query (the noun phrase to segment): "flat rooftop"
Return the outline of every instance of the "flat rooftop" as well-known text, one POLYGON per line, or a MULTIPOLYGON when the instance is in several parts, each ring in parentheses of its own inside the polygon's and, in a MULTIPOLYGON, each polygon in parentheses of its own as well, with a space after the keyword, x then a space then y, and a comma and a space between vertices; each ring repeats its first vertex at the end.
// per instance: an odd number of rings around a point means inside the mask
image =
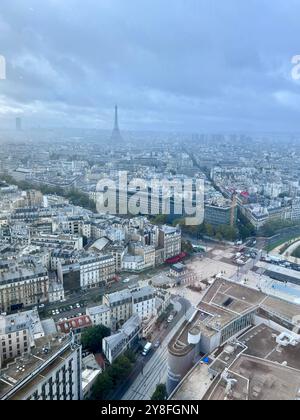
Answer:
POLYGON ((266 308, 269 311, 279 315, 280 316, 286 320, 300 326, 300 305, 295 304, 273 297, 267 297, 265 301, 263 303, 262 307, 266 308))
MULTIPOLYGON (((35 380, 38 380, 43 371, 54 356, 65 348, 70 351, 70 337, 63 335, 56 334, 54 337, 45 337, 35 340, 36 347, 31 350, 31 353, 17 359, 5 369, 2 369, 0 377, 0 400, 5 398, 5 395, 11 391, 15 386, 24 382, 24 386, 18 391, 18 395, 27 386, 31 383, 30 376, 35 371, 41 370, 35 380)), ((21 398, 15 398, 20 400, 21 398)))
POLYGON ((4 285, 16 282, 27 280, 34 279, 38 277, 46 277, 48 274, 46 269, 40 264, 32 265, 34 264, 18 264, 8 270, 10 271, 2 272, 0 274, 0 284, 4 284, 4 285))
POLYGON ((290 368, 265 360, 246 355, 241 355, 231 367, 229 373, 229 378, 236 381, 231 390, 226 389, 227 383, 221 379, 214 388, 211 393, 207 395, 205 399, 210 400, 257 400, 261 401, 276 400, 295 400, 300 399, 300 372, 290 368))
POLYGON ((252 329, 246 334, 239 338, 239 341, 247 347, 246 354, 255 357, 281 364, 283 363, 292 368, 298 370, 300 376, 300 342, 296 346, 278 347, 275 338, 279 336, 279 332, 264 324, 263 324, 252 329))
POLYGON ((169 352, 178 356, 187 354, 193 346, 188 343, 188 332, 195 327, 206 337, 211 337, 242 316, 257 311, 261 307, 267 314, 271 313, 273 317, 278 318, 295 326, 299 325, 300 319, 300 306, 272 297, 270 297, 261 292, 227 280, 220 279, 216 279, 214 283, 209 289, 196 309, 194 317, 184 323, 183 327, 177 332, 169 344, 169 352))
POLYGON ((226 399, 233 400, 292 400, 300 398, 300 343, 295 346, 278 347, 276 340, 280 333, 265 324, 261 324, 253 328, 233 342, 224 347, 217 350, 210 357, 211 362, 209 365, 199 364, 190 372, 172 396, 171 400, 222 400, 226 399), (226 390, 226 383, 220 376, 226 368, 229 372, 229 378, 237 381, 229 394, 226 390))
POLYGON ((200 364, 198 364, 190 373, 183 382, 174 395, 170 400, 177 401, 187 401, 191 400, 194 401, 198 401, 202 399, 205 395, 208 389, 211 384, 211 377, 209 373, 208 366, 200 364), (201 380, 198 379, 201 378, 201 380))

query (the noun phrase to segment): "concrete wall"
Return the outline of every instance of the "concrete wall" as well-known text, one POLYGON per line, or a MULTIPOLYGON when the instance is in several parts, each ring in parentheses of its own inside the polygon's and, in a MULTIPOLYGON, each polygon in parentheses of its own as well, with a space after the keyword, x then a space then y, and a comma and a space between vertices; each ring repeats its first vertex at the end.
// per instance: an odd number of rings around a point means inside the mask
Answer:
POLYGON ((169 396, 187 373, 193 366, 195 359, 197 351, 197 347, 195 345, 188 354, 184 356, 175 356, 169 352, 168 359, 168 370, 167 391, 169 396))

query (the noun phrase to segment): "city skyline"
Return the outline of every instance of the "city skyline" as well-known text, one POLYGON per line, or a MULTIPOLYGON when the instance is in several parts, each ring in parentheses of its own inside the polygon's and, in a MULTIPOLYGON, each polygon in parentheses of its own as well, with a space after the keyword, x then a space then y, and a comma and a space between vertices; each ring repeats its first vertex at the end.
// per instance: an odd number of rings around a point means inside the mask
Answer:
POLYGON ((97 401, 99 415, 122 416, 200 414, 203 401, 300 400, 300 55, 298 36, 300 0, 168 0, 43 0, 1 0, 0 22, 0 400, 97 401))

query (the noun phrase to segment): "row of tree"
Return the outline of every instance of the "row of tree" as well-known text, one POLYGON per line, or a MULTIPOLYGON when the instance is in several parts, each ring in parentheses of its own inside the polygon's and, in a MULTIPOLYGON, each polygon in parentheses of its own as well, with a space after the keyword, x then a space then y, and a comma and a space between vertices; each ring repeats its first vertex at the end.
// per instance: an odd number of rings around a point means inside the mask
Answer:
POLYGON ((267 237, 271 237, 277 234, 280 230, 288 228, 295 227, 300 224, 291 221, 279 220, 275 220, 267 223, 262 227, 259 233, 263 236, 267 237))
POLYGON ((239 210, 238 211, 238 221, 237 225, 241 239, 245 240, 247 238, 256 236, 256 231, 255 227, 251 224, 244 214, 239 210))
MULTIPOLYGON (((128 350, 125 354, 121 356, 99 376, 93 388, 91 399, 96 400, 103 400, 113 391, 117 388, 119 384, 127 378, 131 371, 136 361, 136 356, 132 351, 128 350)), ((102 339, 111 335, 111 330, 103 325, 98 325, 84 330, 81 337, 81 343, 84 350, 87 350, 93 353, 102 353, 102 339)))
POLYGON ((104 400, 108 398, 113 391, 117 389, 120 384, 128 377, 132 370, 136 362, 136 357, 134 353, 129 350, 125 354, 121 356, 99 376, 93 388, 91 398, 93 400, 104 400))
POLYGON ((179 225, 184 233, 198 238, 206 236, 220 240, 232 241, 236 240, 239 236, 239 232, 237 228, 227 225, 212 226, 212 225, 206 223, 196 226, 185 226, 185 219, 177 219, 173 222, 173 226, 179 225))
POLYGON ((227 225, 211 226, 213 225, 208 224, 204 224, 200 226, 199 231, 200 235, 207 236, 213 238, 214 238, 220 241, 224 240, 229 241, 234 241, 239 238, 239 233, 237 228, 227 225))

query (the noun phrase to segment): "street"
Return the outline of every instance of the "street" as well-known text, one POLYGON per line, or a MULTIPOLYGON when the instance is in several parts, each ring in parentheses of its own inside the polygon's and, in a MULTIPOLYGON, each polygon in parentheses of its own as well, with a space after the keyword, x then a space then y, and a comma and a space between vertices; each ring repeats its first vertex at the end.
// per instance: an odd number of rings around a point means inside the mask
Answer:
POLYGON ((46 304, 44 308, 40 312, 41 319, 50 317, 57 321, 62 318, 69 318, 78 316, 80 312, 81 313, 85 314, 87 306, 94 304, 94 306, 102 304, 102 298, 105 293, 113 293, 124 289, 135 284, 136 280, 135 276, 132 276, 131 280, 125 284, 122 281, 111 284, 111 286, 104 286, 99 288, 95 288, 85 291, 77 293, 67 296, 67 299, 63 302, 56 302, 52 304, 46 304), (83 304, 81 308, 76 308, 70 309, 70 306, 75 306, 78 302, 83 304), (61 311, 58 315, 53 315, 52 311, 57 309, 61 311))
POLYGON ((176 318, 171 325, 171 329, 166 333, 165 331, 155 338, 160 340, 161 345, 150 357, 142 368, 139 374, 134 381, 120 399, 125 400, 149 400, 155 391, 157 385, 161 383, 165 383, 167 379, 167 369, 168 347, 168 343, 183 323, 185 319, 185 314, 189 307, 191 306, 189 302, 182 298, 178 298, 178 303, 180 304, 181 308, 176 318))

